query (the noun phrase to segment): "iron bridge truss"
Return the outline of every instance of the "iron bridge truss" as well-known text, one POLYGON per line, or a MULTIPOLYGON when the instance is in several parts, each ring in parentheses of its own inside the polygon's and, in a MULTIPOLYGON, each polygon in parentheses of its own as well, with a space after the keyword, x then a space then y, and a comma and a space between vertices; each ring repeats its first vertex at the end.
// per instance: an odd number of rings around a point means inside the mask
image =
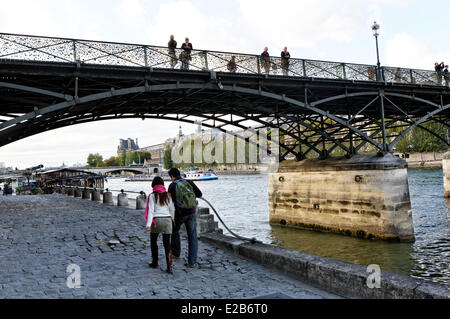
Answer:
POLYGON ((450 88, 443 85, 446 79, 432 71, 383 67, 378 73, 376 66, 297 59, 291 59, 288 75, 283 75, 280 58, 270 58, 270 70, 263 69, 260 57, 255 55, 198 50, 193 51, 189 70, 179 70, 180 62, 172 69, 168 48, 154 46, 5 34, 0 33, 0 146, 44 132, 68 126, 96 121, 132 118, 173 120, 188 123, 200 123, 204 126, 225 131, 262 127, 279 128, 281 133, 280 152, 281 159, 295 158, 300 160, 313 153, 324 159, 337 149, 350 157, 364 150, 370 145, 381 153, 391 152, 398 141, 414 128, 424 129, 449 145, 447 138, 427 129, 423 124, 437 122, 450 127, 450 88), (237 73, 227 72, 227 65, 232 56, 236 57, 237 73), (382 74, 383 79, 377 79, 377 73, 382 74))

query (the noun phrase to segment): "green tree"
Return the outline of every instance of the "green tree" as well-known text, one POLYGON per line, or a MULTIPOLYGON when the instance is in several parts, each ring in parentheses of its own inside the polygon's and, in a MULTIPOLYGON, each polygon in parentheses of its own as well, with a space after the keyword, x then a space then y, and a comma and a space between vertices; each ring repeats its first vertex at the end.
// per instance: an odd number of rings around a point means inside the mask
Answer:
POLYGON ((121 166, 122 160, 120 156, 116 157, 112 157, 104 161, 104 165, 107 167, 114 167, 121 166))
MULTIPOLYGON (((425 152, 443 152, 447 150, 448 146, 441 140, 432 134, 420 128, 415 128, 410 132, 396 144, 396 148, 398 152, 402 153, 425 152)), ((447 133, 447 128, 444 124, 433 122, 432 122, 421 125, 425 128, 435 133, 440 136, 445 137, 447 133)))
POLYGON ((174 168, 174 164, 172 160, 172 152, 173 148, 171 147, 169 147, 165 149, 164 156, 164 168, 168 170, 174 168))
POLYGON ((127 154, 126 150, 124 150, 122 151, 121 160, 121 166, 126 166, 126 158, 127 154))
POLYGON ((89 154, 88 158, 87 159, 87 163, 89 167, 102 167, 103 165, 103 158, 100 154, 96 153, 97 154, 89 154))

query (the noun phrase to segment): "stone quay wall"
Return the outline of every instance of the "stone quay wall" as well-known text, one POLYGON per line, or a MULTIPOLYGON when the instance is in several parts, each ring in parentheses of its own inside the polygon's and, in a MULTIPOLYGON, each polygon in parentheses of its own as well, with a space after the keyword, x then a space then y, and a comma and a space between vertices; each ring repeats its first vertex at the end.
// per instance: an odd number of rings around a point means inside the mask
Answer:
POLYGON ((253 261, 265 266, 279 270, 293 278, 344 297, 359 299, 450 299, 450 286, 381 270, 379 274, 379 286, 372 285, 371 278, 371 271, 368 271, 368 267, 348 263, 336 260, 285 249, 271 245, 261 244, 253 244, 218 234, 211 233, 202 235, 202 240, 228 250, 236 255, 253 261))

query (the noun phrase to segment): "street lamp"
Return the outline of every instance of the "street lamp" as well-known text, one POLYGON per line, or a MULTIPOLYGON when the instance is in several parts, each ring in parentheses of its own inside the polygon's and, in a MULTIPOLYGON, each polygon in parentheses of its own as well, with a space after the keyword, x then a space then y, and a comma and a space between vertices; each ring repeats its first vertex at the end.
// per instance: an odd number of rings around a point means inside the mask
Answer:
POLYGON ((378 37, 380 34, 379 29, 380 31, 380 25, 375 21, 372 27, 373 34, 376 40, 377 59, 377 78, 378 80, 382 80, 381 67, 379 53, 378 37))

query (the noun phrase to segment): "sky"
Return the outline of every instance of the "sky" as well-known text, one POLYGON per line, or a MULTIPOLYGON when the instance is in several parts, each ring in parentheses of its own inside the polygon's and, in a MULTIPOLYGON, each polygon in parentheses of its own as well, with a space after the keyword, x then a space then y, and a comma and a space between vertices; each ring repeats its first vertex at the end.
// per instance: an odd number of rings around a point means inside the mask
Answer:
MULTIPOLYGON (((375 20, 381 25, 380 52, 382 65, 423 69, 433 69, 435 61, 450 61, 450 41, 448 37, 450 1, 432 0, 427 1, 409 0, 286 0, 282 2, 263 0, 235 0, 221 1, 199 0, 172 0, 166 1, 143 0, 0 0, 0 32, 134 43, 166 46, 170 34, 174 34, 180 44, 187 35, 196 49, 203 49, 260 54, 267 45, 271 54, 277 56, 286 45, 293 57, 368 64, 376 64, 375 42, 370 27, 375 20)), ((47 167, 85 163, 89 153, 101 153, 105 159, 115 155, 120 139, 138 138, 141 147, 157 144, 177 134, 180 123, 161 120, 141 120, 135 119, 98 122, 69 127, 33 136, 0 148, 0 162, 12 167, 25 168, 41 164, 47 167)), ((192 133, 195 129, 194 125, 182 124, 184 133, 192 133)))

